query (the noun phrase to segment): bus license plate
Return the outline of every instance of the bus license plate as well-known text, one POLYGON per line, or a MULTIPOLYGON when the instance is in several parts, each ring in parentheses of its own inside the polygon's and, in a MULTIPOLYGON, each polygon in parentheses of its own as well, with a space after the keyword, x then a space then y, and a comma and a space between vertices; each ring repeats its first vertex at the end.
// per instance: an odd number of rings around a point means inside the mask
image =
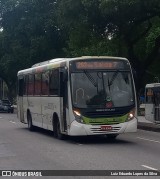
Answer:
POLYGON ((105 131, 109 131, 112 130, 112 126, 101 126, 101 130, 105 131))

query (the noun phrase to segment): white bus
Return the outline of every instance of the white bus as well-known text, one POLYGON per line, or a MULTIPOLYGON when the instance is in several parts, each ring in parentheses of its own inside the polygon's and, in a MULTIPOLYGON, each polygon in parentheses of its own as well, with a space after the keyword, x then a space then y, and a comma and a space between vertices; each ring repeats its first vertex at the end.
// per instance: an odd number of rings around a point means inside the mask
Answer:
POLYGON ((119 134, 129 132, 137 132, 137 107, 135 89, 131 67, 129 62, 126 58, 114 57, 79 57, 75 58, 67 58, 55 59, 37 64, 28 69, 22 70, 18 72, 18 115, 21 122, 28 124, 28 128, 32 131, 35 126, 54 131, 54 136, 60 139, 64 137, 64 135, 76 136, 97 135, 106 135, 110 138, 115 138, 119 134))
POLYGON ((152 84, 147 84, 145 88, 145 118, 150 121, 152 122, 159 123, 160 123, 160 83, 150 83, 152 84))

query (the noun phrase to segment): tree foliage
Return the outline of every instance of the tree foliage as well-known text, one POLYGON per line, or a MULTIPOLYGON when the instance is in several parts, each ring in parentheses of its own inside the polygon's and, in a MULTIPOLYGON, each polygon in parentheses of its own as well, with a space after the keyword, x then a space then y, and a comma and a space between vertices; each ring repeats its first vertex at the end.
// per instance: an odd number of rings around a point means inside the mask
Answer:
POLYGON ((140 88, 145 81, 146 73, 150 73, 154 76, 159 76, 160 42, 160 0, 73 0, 0 0, 0 69, 1 67, 0 75, 6 82, 10 89, 15 89, 16 74, 18 70, 30 67, 33 64, 42 61, 57 57, 62 57, 66 56, 70 57, 86 55, 104 55, 123 56, 128 58, 136 71, 138 76, 138 80, 137 87, 140 88))
POLYGON ((1 70, 0 75, 5 81, 10 89, 15 89, 16 80, 16 76, 17 72, 21 69, 27 68, 37 62, 47 60, 54 57, 58 56, 62 54, 62 50, 63 40, 61 36, 60 32, 55 22, 55 18, 53 18, 55 10, 55 5, 53 0, 22 0, 18 1, 10 0, 1 1, 1 13, 0 27, 3 27, 3 31, 1 31, 0 36, 0 66, 1 70))

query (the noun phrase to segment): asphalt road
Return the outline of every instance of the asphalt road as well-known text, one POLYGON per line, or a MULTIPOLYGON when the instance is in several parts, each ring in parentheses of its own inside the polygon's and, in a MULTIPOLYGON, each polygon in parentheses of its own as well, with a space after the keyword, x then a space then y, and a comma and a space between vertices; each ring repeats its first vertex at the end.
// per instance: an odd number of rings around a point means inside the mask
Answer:
POLYGON ((31 132, 27 129, 27 125, 20 123, 17 118, 16 114, 0 113, 0 170, 151 170, 155 171, 160 169, 160 133, 140 130, 136 133, 125 134, 119 135, 115 141, 110 141, 103 137, 69 137, 65 140, 59 140, 54 138, 52 132, 40 129, 37 128, 35 132, 31 132))

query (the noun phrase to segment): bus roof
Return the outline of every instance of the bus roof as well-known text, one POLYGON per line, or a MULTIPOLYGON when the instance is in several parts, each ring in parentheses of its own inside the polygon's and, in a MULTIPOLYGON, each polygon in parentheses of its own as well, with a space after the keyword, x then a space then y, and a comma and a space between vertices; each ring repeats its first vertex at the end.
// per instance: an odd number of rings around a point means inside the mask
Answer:
POLYGON ((60 66, 63 62, 67 62, 77 60, 95 59, 117 59, 121 60, 128 61, 128 59, 121 57, 104 56, 103 56, 81 56, 83 57, 67 58, 57 58, 42 62, 34 64, 32 67, 27 69, 21 70, 18 72, 18 75, 26 74, 32 72, 30 71, 35 70, 42 67, 50 67, 48 66, 55 67, 53 66, 57 67, 61 67, 60 66))
POLYGON ((149 88, 160 87, 160 83, 149 83, 151 84, 146 84, 146 88, 149 88))

